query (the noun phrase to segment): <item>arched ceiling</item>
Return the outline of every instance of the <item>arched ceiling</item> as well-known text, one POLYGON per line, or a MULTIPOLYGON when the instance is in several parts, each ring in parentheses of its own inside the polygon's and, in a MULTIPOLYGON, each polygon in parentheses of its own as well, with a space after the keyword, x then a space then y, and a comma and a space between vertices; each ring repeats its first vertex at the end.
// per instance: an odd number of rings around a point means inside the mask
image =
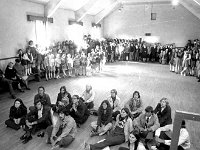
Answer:
MULTIPOLYGON (((103 19, 105 17, 111 12, 116 9, 117 9, 123 5, 133 5, 152 4, 170 4, 172 0, 24 0, 45 5, 45 15, 48 17, 52 16, 52 14, 57 10, 55 9, 61 8, 70 10, 75 11, 76 21, 81 21, 87 14, 96 16, 95 17, 95 22, 97 23, 103 19)), ((193 14, 200 19, 200 0, 179 0, 180 4, 184 6, 187 9, 193 14)))

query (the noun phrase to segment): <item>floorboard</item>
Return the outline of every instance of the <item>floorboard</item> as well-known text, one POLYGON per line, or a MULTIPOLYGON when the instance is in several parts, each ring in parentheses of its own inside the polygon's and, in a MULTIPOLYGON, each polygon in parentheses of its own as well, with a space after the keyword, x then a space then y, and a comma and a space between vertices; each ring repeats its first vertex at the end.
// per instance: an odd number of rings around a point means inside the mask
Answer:
MULTIPOLYGON (((200 94, 200 85, 194 77, 185 77, 169 72, 168 66, 164 65, 128 62, 118 62, 111 64, 107 64, 103 72, 90 77, 84 77, 70 78, 37 82, 31 82, 30 85, 31 91, 27 91, 24 93, 17 93, 17 97, 21 98, 27 106, 32 106, 34 96, 37 92, 37 88, 41 85, 46 88, 46 92, 50 95, 52 103, 55 103, 57 95, 61 86, 65 85, 70 93, 80 95, 85 88, 85 85, 88 83, 92 85, 95 92, 96 92, 95 107, 97 108, 103 100, 105 100, 110 93, 110 90, 114 88, 118 90, 118 95, 121 99, 122 106, 131 96, 135 90, 139 91, 145 106, 151 105, 151 106, 155 107, 159 100, 163 97, 167 97, 172 108, 172 117, 174 114, 175 110, 180 110, 198 113, 200 113, 200 104, 199 100, 200 94)), ((4 122, 8 117, 10 105, 13 105, 14 100, 10 99, 8 92, 0 95, 0 149, 3 150, 49 150, 51 147, 45 144, 46 138, 39 138, 35 136, 33 138, 30 142, 24 145, 18 138, 23 134, 23 130, 15 131, 5 127, 4 122)), ((87 122, 78 129, 78 133, 75 140, 67 149, 70 150, 81 150, 84 141, 90 143, 94 143, 105 137, 97 137, 89 138, 90 122, 96 120, 96 117, 90 116, 87 122)), ((200 122, 187 121, 187 127, 190 133, 192 146, 191 150, 200 150, 200 122)), ((111 150, 117 150, 119 146, 111 147, 111 150)))

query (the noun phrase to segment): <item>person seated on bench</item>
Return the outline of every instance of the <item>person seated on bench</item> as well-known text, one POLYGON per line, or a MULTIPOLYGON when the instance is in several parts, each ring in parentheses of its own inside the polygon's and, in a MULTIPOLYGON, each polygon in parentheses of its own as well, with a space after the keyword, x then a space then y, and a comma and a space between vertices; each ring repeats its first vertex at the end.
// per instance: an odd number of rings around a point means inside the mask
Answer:
POLYGON ((17 84, 17 86, 20 92, 24 92, 21 87, 20 82, 21 84, 21 80, 18 78, 16 70, 13 68, 13 63, 12 62, 8 62, 10 63, 8 64, 6 69, 5 72, 5 78, 13 81, 13 84, 17 84))
MULTIPOLYGON (((37 93, 34 97, 34 104, 39 100, 41 100, 42 104, 45 106, 51 107, 51 101, 49 95, 45 93, 45 88, 43 86, 39 86, 41 87, 38 87, 38 95, 37 93)), ((30 106, 29 109, 31 111, 35 109, 35 107, 34 106, 30 106)))
POLYGON ((78 128, 80 125, 81 124, 85 123, 88 118, 90 114, 88 109, 87 108, 87 107, 82 101, 79 97, 78 95, 73 95, 72 98, 72 103, 73 101, 72 108, 70 110, 70 114, 74 119, 76 121, 78 128))
POLYGON ((6 78, 5 77, 3 72, 0 68, 0 85, 3 87, 8 87, 9 88, 9 92, 12 98, 15 99, 16 99, 16 96, 15 96, 12 83, 13 83, 13 81, 6 78))
POLYGON ((86 89, 83 93, 81 97, 83 98, 84 102, 86 105, 88 109, 92 109, 94 107, 94 103, 93 102, 95 97, 95 93, 92 89, 92 86, 88 84, 86 85, 86 89))
POLYGON ((56 126, 49 126, 46 131, 48 136, 47 140, 47 144, 52 144, 52 149, 57 148, 63 147, 67 147, 69 145, 74 141, 76 133, 77 133, 77 128, 75 120, 69 115, 69 111, 67 109, 63 108, 59 110, 59 117, 55 125, 56 126))
MULTIPOLYGON (((155 133, 155 138, 157 142, 158 143, 156 147, 157 147, 158 150, 168 150, 170 149, 171 141, 171 137, 173 130, 173 124, 168 124, 170 125, 167 125, 163 127, 157 129, 155 133)), ((186 128, 185 121, 186 120, 183 120, 181 126, 179 138, 178 145, 178 149, 176 150, 186 150, 190 149, 190 137, 188 132, 186 128)))
POLYGON ((86 150, 99 150, 103 149, 108 146, 112 146, 119 145, 125 142, 128 142, 130 133, 133 129, 132 120, 130 117, 130 113, 128 109, 129 108, 123 108, 121 111, 120 115, 119 113, 116 119, 116 123, 115 123, 113 131, 107 136, 106 136, 104 140, 99 142, 95 144, 91 144, 85 143, 84 147, 85 149, 86 150))
POLYGON ((112 109, 109 102, 107 101, 109 100, 104 100, 101 104, 98 111, 98 117, 97 121, 92 122, 91 125, 92 129, 91 134, 90 136, 103 135, 109 131, 112 127, 112 109))
MULTIPOLYGON (((22 136, 19 138, 22 140, 24 141, 21 143, 25 144, 31 140, 32 138, 31 134, 33 134, 33 135, 38 131, 45 129, 52 124, 50 109, 51 108, 43 105, 41 100, 39 100, 35 102, 35 105, 36 109, 33 109, 35 110, 29 112, 26 117, 26 122, 25 129, 23 129, 27 132, 22 136)), ((40 132, 37 136, 41 136, 42 137, 44 136, 44 132, 40 132)))
POLYGON ((151 106, 147 106, 145 109, 145 113, 143 114, 142 114, 134 120, 134 124, 133 125, 138 127, 140 131, 140 134, 139 135, 141 139, 141 142, 145 145, 143 146, 147 147, 149 150, 152 145, 154 132, 160 127, 157 115, 155 114, 154 113, 153 108, 151 106))
POLYGON ((28 86, 28 77, 29 76, 25 75, 25 69, 23 65, 22 67, 21 61, 18 59, 15 60, 15 65, 13 67, 16 71, 17 76, 21 82, 22 84, 23 82, 23 85, 27 88, 25 89, 30 90, 30 88, 28 86))
POLYGON ((112 115, 114 120, 116 120, 117 115, 120 114, 120 108, 121 110, 120 105, 120 99, 117 95, 117 90, 116 89, 112 89, 111 92, 110 98, 109 96, 107 100, 109 101, 113 111, 113 115, 112 115))
POLYGON ((170 106, 167 98, 162 98, 158 104, 157 105, 154 111, 155 114, 157 114, 159 120, 160 126, 161 127, 166 126, 164 125, 172 124, 171 112, 171 108, 170 106))
POLYGON ((27 107, 26 107, 21 99, 17 98, 14 102, 14 104, 15 105, 11 106, 10 110, 9 119, 5 121, 5 123, 7 126, 8 127, 12 128, 16 130, 18 130, 25 125, 25 118, 27 114, 27 107))
POLYGON ((142 101, 140 97, 140 93, 137 91, 136 90, 133 94, 133 97, 128 101, 127 102, 124 107, 128 108, 131 113, 131 118, 134 119, 136 118, 142 113, 143 109, 143 105, 142 101))

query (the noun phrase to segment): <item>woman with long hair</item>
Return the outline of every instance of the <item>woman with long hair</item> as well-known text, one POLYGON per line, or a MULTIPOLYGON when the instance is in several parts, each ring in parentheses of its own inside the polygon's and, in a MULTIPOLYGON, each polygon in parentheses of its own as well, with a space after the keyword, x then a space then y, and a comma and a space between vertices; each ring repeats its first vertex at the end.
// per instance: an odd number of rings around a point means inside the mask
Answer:
POLYGON ((146 150, 144 146, 140 143, 139 130, 133 130, 130 134, 129 136, 128 147, 129 148, 125 147, 119 147, 119 149, 117 150, 146 150))
POLYGON ((14 104, 15 105, 11 106, 10 110, 9 119, 5 121, 5 123, 7 126, 8 127, 12 128, 16 130, 20 129, 21 126, 25 125, 25 119, 27 112, 27 107, 26 107, 21 99, 17 98, 14 102, 14 104))
POLYGON ((120 111, 122 112, 117 116, 115 125, 114 126, 113 131, 105 138, 106 139, 95 144, 87 144, 86 142, 84 146, 85 150, 97 150, 102 149, 108 146, 113 146, 121 144, 125 142, 128 142, 129 138, 129 135, 132 130, 133 130, 132 121, 130 117, 130 113, 128 108, 124 108, 120 111))
POLYGON ((91 126, 93 130, 91 132, 91 136, 99 135, 103 135, 109 131, 112 127, 112 109, 110 104, 108 100, 104 100, 101 104, 98 110, 98 120, 91 123, 91 126))
POLYGON ((58 94, 56 104, 53 104, 52 109, 54 112, 58 112, 58 108, 60 107, 58 107, 61 102, 63 99, 63 97, 65 100, 67 97, 69 102, 71 104, 72 103, 72 99, 70 93, 68 92, 67 91, 65 86, 61 86, 60 91, 58 94), (66 97, 66 98, 64 98, 65 97, 66 97))
POLYGON ((143 109, 143 105, 140 95, 141 94, 137 91, 136 90, 133 94, 133 97, 128 101, 127 102, 125 105, 126 108, 128 108, 131 114, 131 118, 133 119, 136 118, 142 113, 143 109))

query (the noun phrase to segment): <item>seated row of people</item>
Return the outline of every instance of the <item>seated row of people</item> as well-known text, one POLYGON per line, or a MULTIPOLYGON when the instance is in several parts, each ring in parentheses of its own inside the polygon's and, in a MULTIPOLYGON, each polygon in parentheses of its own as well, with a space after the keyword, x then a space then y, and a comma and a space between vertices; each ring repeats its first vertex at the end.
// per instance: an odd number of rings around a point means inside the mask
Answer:
MULTIPOLYGON (((122 109, 120 109, 120 99, 117 95, 117 91, 113 89, 109 98, 108 98, 102 102, 98 110, 98 117, 97 121, 91 123, 92 130, 91 132, 91 136, 99 135, 103 135, 107 133, 110 133, 105 140, 95 144, 85 144, 85 148, 93 150, 98 149, 102 149, 108 146, 114 146, 129 141, 130 138, 135 136, 135 140, 140 142, 130 144, 131 147, 137 147, 137 150, 151 149, 153 141, 155 141, 155 133, 158 129, 172 124, 171 111, 167 98, 162 98, 154 110, 151 106, 145 107, 145 113, 142 113, 143 106, 139 91, 135 91, 132 98, 128 102, 127 101, 122 109), (136 136, 136 131, 138 132, 136 136)), ((14 104, 10 110, 10 119, 5 122, 7 126, 18 130, 21 125, 26 132, 21 138, 25 144, 32 139, 31 135, 42 129, 47 129, 48 138, 47 142, 52 144, 53 148, 67 146, 74 140, 77 128, 87 120, 90 114, 86 101, 77 95, 72 96, 67 91, 65 86, 62 86, 58 95, 56 104, 51 104, 49 95, 45 93, 44 87, 38 87, 38 94, 34 98, 34 106, 29 108, 30 111, 27 115, 27 108, 20 99, 16 99, 14 104), (55 126, 52 126, 51 115, 51 109, 58 114, 59 118, 55 126)), ((91 86, 87 85, 86 88, 93 94, 89 94, 88 98, 94 98, 94 92, 91 86)), ((38 136, 44 137, 44 132, 39 132, 38 136)), ((162 146, 162 143, 156 147, 162 146)))
POLYGON ((5 73, 5 75, 1 69, 0 72, 0 82, 1 84, 6 86, 6 88, 8 87, 10 93, 12 98, 15 99, 16 99, 16 97, 13 89, 16 87, 20 92, 24 92, 24 90, 22 90, 22 86, 24 86, 27 90, 31 90, 30 89, 28 85, 28 76, 25 75, 24 68, 21 64, 20 60, 18 59, 16 59, 14 64, 11 62, 10 61, 6 68, 5 73))

